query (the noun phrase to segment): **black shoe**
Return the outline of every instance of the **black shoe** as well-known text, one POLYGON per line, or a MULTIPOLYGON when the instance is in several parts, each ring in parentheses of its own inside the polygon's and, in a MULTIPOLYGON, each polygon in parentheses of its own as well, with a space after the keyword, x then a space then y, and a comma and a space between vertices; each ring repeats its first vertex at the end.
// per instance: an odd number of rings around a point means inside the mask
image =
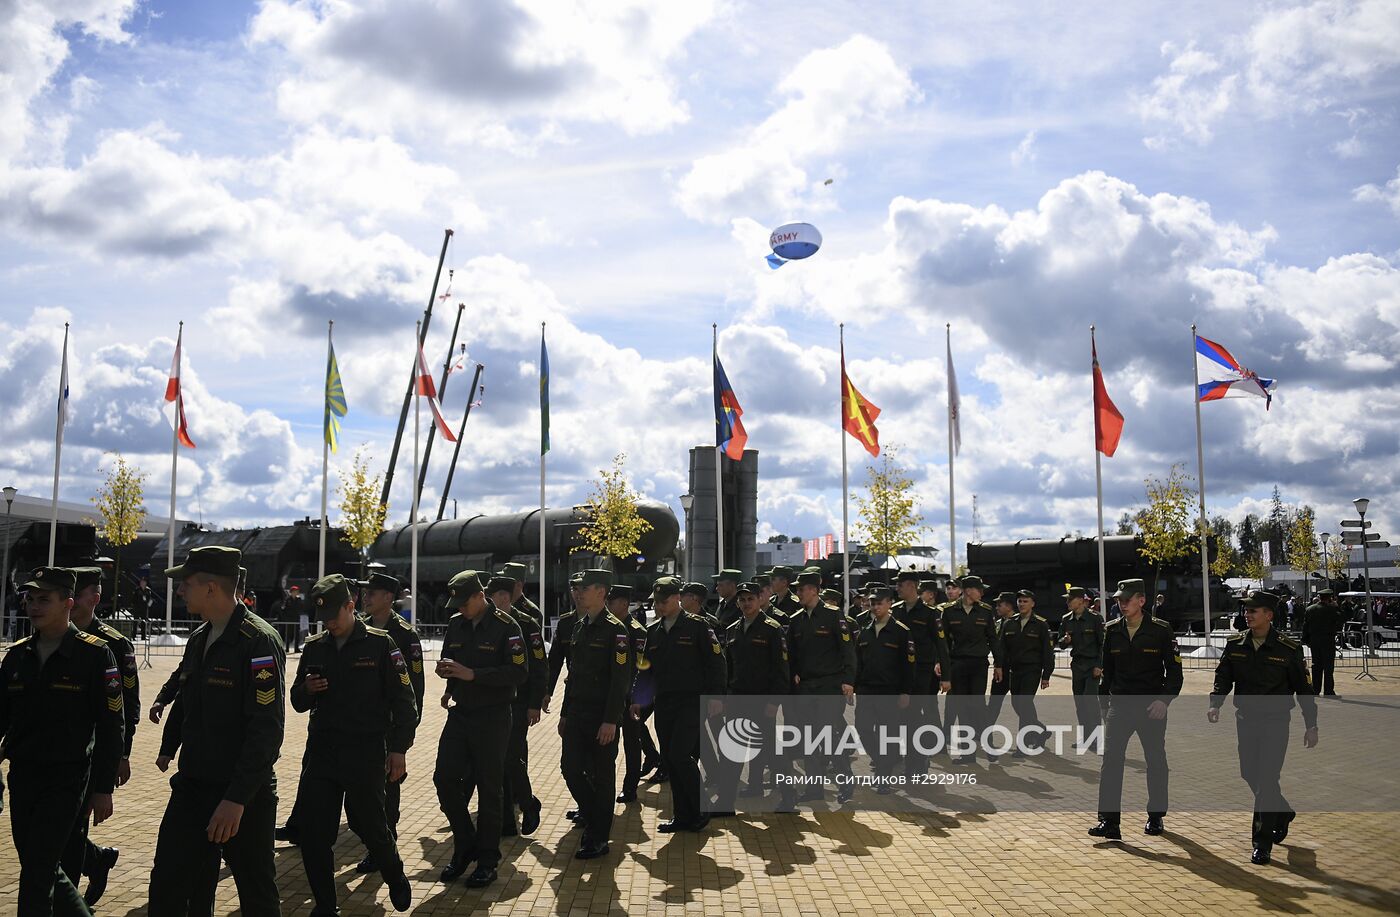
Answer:
POLYGON ((1271 851, 1270 847, 1264 846, 1260 846, 1254 848, 1250 858, 1251 863, 1257 865, 1268 865, 1271 861, 1271 851))
POLYGON ((1119 823, 1105 820, 1100 820, 1095 826, 1089 829, 1087 833, 1091 836, 1103 838, 1111 840, 1121 840, 1122 836, 1119 823))
POLYGON ((275 840, 285 842, 295 846, 299 846, 299 829, 290 825, 284 825, 276 828, 274 834, 275 840))
POLYGON ((518 836, 519 830, 512 820, 511 822, 504 822, 502 826, 501 835, 503 837, 513 837, 518 836))
MULTIPOLYGON (((987 754, 987 761, 988 765, 996 764, 1000 764, 1000 755, 987 754)), ((970 764, 975 764, 975 758, 970 756, 966 761, 970 764)))
POLYGON ((660 761, 654 758, 648 758, 643 761, 638 777, 645 778, 660 767, 660 761))
POLYGON ((624 804, 637 801, 636 789, 625 789, 617 795, 615 802, 624 804))
POLYGON ((1012 752, 1012 757, 1019 760, 1030 756, 1024 751, 1019 748, 1012 752))
POLYGON ((441 871, 440 880, 443 882, 450 882, 455 880, 465 874, 467 867, 474 859, 474 857, 454 855, 453 860, 441 871))
POLYGON ((367 874, 376 872, 378 868, 375 860, 372 854, 368 854, 356 865, 355 871, 360 874, 367 874))
POLYGON ((661 833, 673 833, 686 830, 686 823, 673 819, 658 824, 657 831, 661 833))
POLYGON ((957 766, 970 766, 975 764, 975 756, 969 755, 965 756, 953 756, 949 759, 951 764, 957 766))
POLYGON ((590 844, 581 847, 574 855, 576 859, 592 859, 606 856, 610 850, 609 844, 605 842, 600 844, 590 844))
POLYGON ((848 784, 839 788, 836 794, 836 800, 838 804, 843 804, 851 801, 854 795, 854 788, 848 784))
POLYGON ((1165 830, 1162 817, 1153 815, 1148 817, 1143 833, 1150 836, 1158 836, 1163 834, 1165 830))
POLYGON ((406 876, 401 872, 396 879, 388 883, 391 903, 397 912, 405 912, 412 906, 412 887, 406 876))
POLYGON ((571 821, 577 821, 580 814, 578 809, 570 809, 565 812, 565 817, 571 821))
POLYGON ((704 831, 710 822, 711 816, 707 814, 702 814, 683 829, 690 832, 698 833, 704 831))
POLYGON ((894 787, 888 784, 881 784, 876 791, 878 795, 891 795, 894 791, 894 787))
POLYGON ((706 817, 707 819, 714 818, 720 818, 735 817, 737 812, 731 810, 710 811, 706 817))
POLYGON ((657 769, 647 780, 648 783, 653 784, 659 784, 668 782, 669 777, 667 773, 664 769, 657 769))
POLYGON ((542 808, 542 802, 536 797, 532 797, 529 803, 522 808, 521 816, 520 833, 524 835, 532 835, 539 828, 542 808))
POLYGON ((479 866, 465 879, 465 886, 473 888, 483 888, 495 882, 498 877, 497 871, 495 867, 479 866))
POLYGON ((92 866, 87 890, 84 896, 85 903, 90 907, 98 903, 107 888, 110 872, 115 865, 119 857, 119 849, 111 847, 98 847, 96 861, 92 866))

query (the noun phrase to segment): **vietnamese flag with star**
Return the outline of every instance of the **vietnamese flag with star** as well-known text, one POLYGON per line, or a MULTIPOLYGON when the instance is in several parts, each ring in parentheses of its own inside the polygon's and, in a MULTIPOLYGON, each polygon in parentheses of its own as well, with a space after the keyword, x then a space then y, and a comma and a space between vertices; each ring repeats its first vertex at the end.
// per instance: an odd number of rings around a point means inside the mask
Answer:
POLYGON ((867 400, 855 387, 847 375, 844 354, 844 343, 841 352, 842 413, 844 429, 859 441, 872 456, 878 456, 880 451, 878 430, 874 424, 880 413, 880 409, 867 400))

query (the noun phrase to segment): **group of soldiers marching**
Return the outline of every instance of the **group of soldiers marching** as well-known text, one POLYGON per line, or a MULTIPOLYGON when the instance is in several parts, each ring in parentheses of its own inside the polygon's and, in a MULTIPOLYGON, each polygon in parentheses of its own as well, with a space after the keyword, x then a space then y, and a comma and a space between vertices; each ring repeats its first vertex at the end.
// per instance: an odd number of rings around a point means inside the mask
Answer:
MULTIPOLYGON (((548 712, 567 668, 558 714, 562 774, 576 806, 566 814, 580 832, 576 859, 607 856, 616 806, 635 802, 640 779, 670 783, 671 816, 659 832, 702 832, 713 818, 733 814, 737 799, 773 793, 779 812, 822 799, 833 782, 838 805, 854 796, 850 757, 831 750, 805 750, 801 795, 766 747, 740 764, 717 753, 714 738, 740 715, 769 736, 787 704, 800 704, 811 721, 840 730, 851 705, 862 737, 892 719, 983 733, 1009 693, 1022 733, 1042 733, 1033 698, 1050 683, 1057 646, 1068 650, 1081 737, 1104 725, 1098 820, 1089 835, 1118 840, 1125 751, 1134 734, 1145 751, 1149 797, 1145 834, 1161 834, 1167 809, 1166 716, 1184 680, 1171 626, 1147 613, 1142 580, 1124 580, 1113 596, 1121 615, 1105 626, 1083 589, 1069 588, 1057 637, 1026 589, 983 602, 987 586, 974 574, 951 581, 942 597, 936 583, 908 570, 857 595, 850 616, 819 570, 779 567, 748 579, 734 569, 716 575, 717 609, 706 611, 709 587, 663 576, 651 586, 649 624, 631 611, 638 597, 602 568, 577 573, 569 583, 571 609, 559 617, 547 649, 541 612, 523 594, 525 567, 511 563, 492 576, 464 570, 448 583, 449 620, 436 668, 445 715, 432 780, 451 832, 452 852, 440 878, 482 888, 496 881, 503 836, 536 833, 543 809, 530 784, 528 732, 548 712), (616 784, 619 747, 625 759, 621 790, 616 784)), ((298 843, 318 916, 339 914, 332 854, 342 811, 368 851, 357 870, 381 873, 396 911, 409 909, 413 894, 397 844, 401 789, 427 697, 422 645, 413 627, 393 610, 400 583, 381 573, 359 583, 338 574, 324 577, 309 591, 308 606, 324 628, 307 640, 289 688, 284 647, 276 631, 241 602, 245 574, 236 549, 203 546, 167 573, 199 624, 148 715, 163 726, 157 766, 164 772, 178 757, 148 885, 151 917, 211 913, 222 863, 231 869, 244 913, 279 914, 273 839, 298 843), (292 815, 278 828, 275 766, 282 744, 287 693, 294 711, 308 714, 307 740, 292 815)), ((140 707, 135 652, 127 639, 92 615, 100 598, 100 569, 38 568, 23 586, 34 631, 0 662, 0 738, 10 769, 12 824, 20 865, 19 914, 91 914, 118 854, 86 837, 113 812, 113 793, 130 778, 129 754, 140 707)), ((1278 787, 1294 697, 1302 708, 1309 748, 1317 743, 1316 708, 1301 647, 1271 627, 1277 598, 1261 591, 1246 601, 1248 629, 1230 640, 1217 669, 1209 715, 1213 723, 1228 693, 1235 692, 1242 772, 1255 796, 1252 861, 1264 864, 1294 817, 1278 787)), ((872 752, 872 770, 881 777, 927 773, 929 756, 872 752)), ((974 745, 955 766, 997 757, 974 745)))

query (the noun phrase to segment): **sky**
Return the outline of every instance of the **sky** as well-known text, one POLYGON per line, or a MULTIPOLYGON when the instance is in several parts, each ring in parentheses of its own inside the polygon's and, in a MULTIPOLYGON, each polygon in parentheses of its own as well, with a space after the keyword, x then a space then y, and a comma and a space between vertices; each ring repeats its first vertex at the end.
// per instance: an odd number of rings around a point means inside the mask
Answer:
MULTIPOLYGON (((862 4, 812 1, 791 9, 726 0, 271 0, 212 4, 163 0, 19 0, 0 9, 0 477, 32 495, 50 491, 63 323, 70 323, 71 418, 62 449, 61 498, 86 502, 118 453, 145 470, 153 514, 168 512, 171 432, 159 410, 180 321, 191 449, 179 455, 179 515, 222 526, 280 523, 319 513, 327 321, 331 321, 350 414, 329 465, 331 493, 358 453, 375 474, 385 469, 445 228, 453 231, 425 352, 440 367, 460 304, 466 373, 450 376, 443 411, 456 424, 474 362, 485 366, 451 493, 460 515, 517 511, 537 505, 539 326, 547 324, 552 382, 548 503, 578 503, 618 452, 636 489, 680 510, 690 446, 713 442, 711 326, 759 461, 759 533, 816 536, 840 530, 839 325, 852 381, 880 409, 880 436, 912 474, 929 544, 947 548, 946 333, 962 393, 961 450, 955 462, 959 535, 987 540, 1056 537, 1096 527, 1089 328, 1126 428, 1117 454, 1102 463, 1106 520, 1144 504, 1144 478, 1196 468, 1191 324, 1279 387, 1270 408, 1250 398, 1202 405, 1208 512, 1236 519, 1266 508, 1270 491, 1313 506, 1327 531, 1364 495, 1381 533, 1400 522, 1400 5, 1389 0, 1295 3, 887 3, 876 18, 862 4), (789 220, 814 223, 826 240, 814 257, 773 270, 764 262, 770 229, 789 220)), ((411 455, 406 442, 391 497, 390 522, 408 518, 411 455)), ((435 511, 451 455, 436 445, 422 500, 435 511)), ((865 485, 866 453, 849 441, 851 487, 865 485)))

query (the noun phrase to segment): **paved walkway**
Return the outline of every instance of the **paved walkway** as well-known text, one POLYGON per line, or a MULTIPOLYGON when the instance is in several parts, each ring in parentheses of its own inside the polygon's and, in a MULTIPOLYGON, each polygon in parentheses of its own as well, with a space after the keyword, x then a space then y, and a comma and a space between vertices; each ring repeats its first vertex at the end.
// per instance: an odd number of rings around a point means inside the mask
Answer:
MULTIPOLYGON (((700 913, 787 914, 1109 914, 1400 914, 1400 820, 1394 813, 1303 815, 1268 868, 1248 864, 1247 815, 1189 812, 1170 815, 1166 836, 1143 837, 1135 817, 1125 816, 1125 842, 1099 845, 1084 834, 1093 817, 1065 812, 915 815, 874 812, 775 815, 717 821, 704 835, 664 835, 654 830, 670 806, 667 787, 644 789, 640 803, 618 809, 612 855, 601 861, 573 861, 578 834, 567 831, 568 794, 558 772, 559 742, 552 715, 531 732, 532 773, 546 812, 538 837, 506 840, 500 882, 481 892, 435 881, 452 850, 431 782, 432 760, 445 712, 431 704, 409 761, 400 842, 414 886, 415 913, 622 914, 700 913)), ((121 858, 99 913, 142 916, 156 830, 168 796, 167 778, 153 767, 159 730, 144 721, 135 741, 132 783, 117 792, 115 817, 94 831, 97 842, 121 847, 121 858)), ((380 877, 359 877, 352 868, 363 851, 347 831, 337 850, 344 915, 392 914, 380 877)), ((276 854, 285 915, 309 915, 311 904, 298 851, 283 844, 276 854)), ((278 770, 283 819, 292 803, 307 719, 288 709, 288 732, 278 770)), ((0 913, 10 913, 17 894, 18 866, 7 825, 0 833, 0 913)), ((1339 683, 1343 695, 1400 694, 1400 673, 1382 669, 1377 683, 1339 683)), ((146 702, 175 665, 175 657, 154 657, 154 669, 141 672, 146 702)), ((220 887, 218 914, 236 913, 236 891, 226 873, 220 887)), ((1207 693, 1207 673, 1190 672, 1186 693, 1207 693)), ((1068 677, 1055 677, 1050 693, 1069 693, 1068 677)), ((1307 758, 1295 748, 1287 766, 1304 768, 1307 758)), ((1022 761, 1007 768, 1039 768, 1022 761)))

